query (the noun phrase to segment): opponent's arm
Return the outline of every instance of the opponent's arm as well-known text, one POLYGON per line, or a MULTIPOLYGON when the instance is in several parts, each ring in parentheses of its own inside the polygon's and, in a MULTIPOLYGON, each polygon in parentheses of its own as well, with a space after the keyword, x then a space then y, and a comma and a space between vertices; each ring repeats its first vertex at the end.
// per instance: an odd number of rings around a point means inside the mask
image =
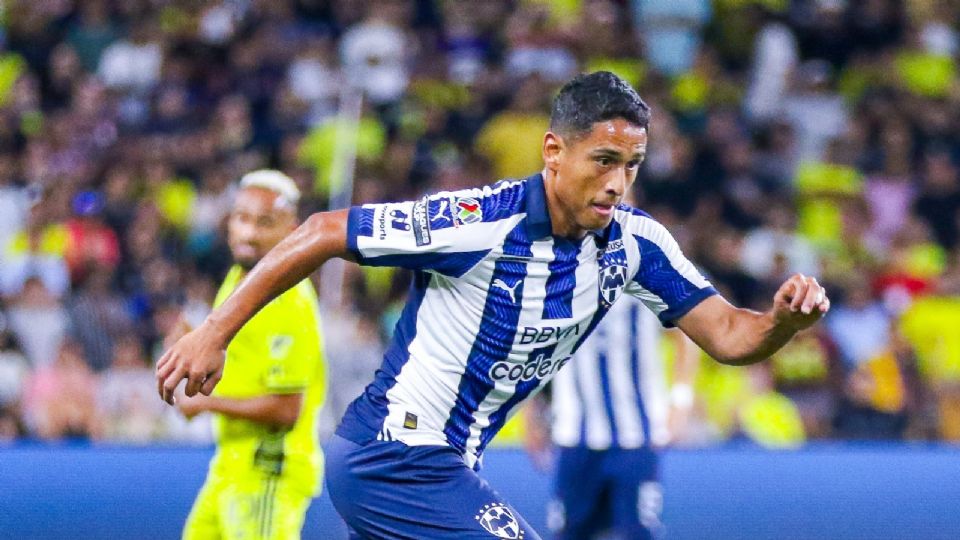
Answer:
POLYGON ((185 390, 186 396, 194 396, 199 391, 208 396, 222 376, 226 346, 243 325, 271 300, 301 281, 326 261, 334 257, 349 258, 347 243, 347 223, 348 209, 314 214, 269 252, 251 271, 223 304, 214 310, 200 326, 183 337, 161 357, 157 366, 158 390, 165 401, 172 404, 174 391, 181 380, 187 379, 185 390))
POLYGON ((206 411, 218 413, 227 416, 275 426, 285 429, 290 429, 298 419, 303 399, 303 393, 290 393, 288 394, 271 394, 247 398, 231 398, 216 396, 205 396, 201 395, 177 400, 177 407, 184 416, 189 419, 198 414, 206 411))
POLYGON ((721 363, 733 365, 747 365, 766 359, 785 344, 797 332, 814 324, 829 310, 830 302, 823 289, 814 278, 796 274, 782 285, 775 294, 773 307, 764 313, 734 307, 717 294, 703 301, 678 320, 676 324, 707 353, 721 363))

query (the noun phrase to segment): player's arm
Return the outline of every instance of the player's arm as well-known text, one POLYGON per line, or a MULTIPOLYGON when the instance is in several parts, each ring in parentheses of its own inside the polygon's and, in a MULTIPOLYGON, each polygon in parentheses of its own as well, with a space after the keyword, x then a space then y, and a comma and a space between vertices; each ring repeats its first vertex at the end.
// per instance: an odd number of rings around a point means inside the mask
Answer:
POLYGON ((299 416, 303 398, 302 392, 283 394, 271 394, 247 398, 234 398, 198 395, 190 398, 182 398, 177 400, 177 407, 183 415, 189 419, 202 412, 214 412, 233 418, 242 419, 286 429, 292 428, 299 416))
POLYGON ((735 365, 747 365, 766 359, 790 340, 794 334, 814 324, 829 310, 830 301, 816 279, 795 273, 775 293, 771 309, 761 312, 735 307, 717 294, 702 301, 675 322, 678 326, 712 357, 721 363, 735 365))
POLYGON ((201 325, 176 342, 158 361, 157 374, 160 394, 167 403, 173 403, 174 391, 181 380, 187 379, 186 396, 194 396, 199 391, 206 395, 212 391, 222 375, 226 346, 243 325, 261 308, 278 295, 301 281, 326 261, 333 257, 350 258, 347 241, 348 210, 340 210, 314 214, 275 247, 257 264, 225 302, 213 311, 201 325))

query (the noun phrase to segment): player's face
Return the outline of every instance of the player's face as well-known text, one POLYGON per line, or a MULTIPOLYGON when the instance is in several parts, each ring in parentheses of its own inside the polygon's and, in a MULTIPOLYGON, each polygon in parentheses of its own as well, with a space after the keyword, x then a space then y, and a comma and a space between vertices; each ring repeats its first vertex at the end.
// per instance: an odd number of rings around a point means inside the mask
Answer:
POLYGON ((243 268, 249 270, 271 249, 296 227, 296 222, 292 208, 278 203, 278 195, 270 190, 256 187, 249 187, 241 190, 237 196, 228 223, 228 243, 235 261, 243 268))
POLYGON ((577 238, 582 237, 587 231, 605 228, 612 219, 615 206, 620 203, 634 182, 640 165, 645 157, 647 141, 647 130, 618 117, 612 120, 595 123, 591 131, 580 138, 569 140, 548 132, 544 144, 544 157, 547 169, 555 173, 547 188, 554 234, 577 238))

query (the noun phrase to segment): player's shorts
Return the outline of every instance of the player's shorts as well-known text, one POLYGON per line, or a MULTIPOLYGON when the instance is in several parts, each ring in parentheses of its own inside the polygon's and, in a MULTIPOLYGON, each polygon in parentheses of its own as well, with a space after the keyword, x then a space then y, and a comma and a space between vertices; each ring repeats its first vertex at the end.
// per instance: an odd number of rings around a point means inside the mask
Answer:
POLYGON ((555 499, 548 510, 548 519, 551 529, 559 540, 586 540, 601 532, 610 532, 612 538, 651 539, 660 537, 663 529, 660 520, 662 505, 662 490, 659 482, 657 454, 651 448, 629 449, 592 450, 582 447, 560 448, 555 481, 555 499))
POLYGON ((394 441, 375 441, 360 445, 335 435, 327 446, 327 488, 334 506, 347 523, 351 539, 470 540, 506 539, 511 540, 541 540, 538 536, 514 509, 471 469, 467 467, 459 453, 447 446, 410 446, 394 441))
POLYGON ((183 540, 206 540, 213 539, 236 540, 299 540, 306 512, 312 497, 280 476, 255 470, 224 477, 213 472, 209 474, 195 501, 186 523, 183 533, 183 540))

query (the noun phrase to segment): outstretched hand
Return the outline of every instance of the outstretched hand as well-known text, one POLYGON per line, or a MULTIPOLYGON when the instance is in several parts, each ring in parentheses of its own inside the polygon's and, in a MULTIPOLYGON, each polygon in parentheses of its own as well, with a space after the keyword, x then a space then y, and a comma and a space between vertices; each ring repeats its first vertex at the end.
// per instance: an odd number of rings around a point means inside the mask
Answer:
POLYGON ((156 372, 159 393, 164 400, 171 405, 176 402, 174 392, 182 380, 188 380, 184 390, 185 395, 189 397, 195 396, 199 392, 205 395, 209 395, 221 378, 225 359, 225 347, 208 326, 204 324, 184 336, 165 352, 158 362, 156 372))
POLYGON ((798 273, 790 277, 787 281, 783 283, 775 294, 773 310, 777 324, 783 324, 797 331, 810 327, 826 314, 830 308, 830 301, 824 289, 815 278, 806 276, 798 273))

